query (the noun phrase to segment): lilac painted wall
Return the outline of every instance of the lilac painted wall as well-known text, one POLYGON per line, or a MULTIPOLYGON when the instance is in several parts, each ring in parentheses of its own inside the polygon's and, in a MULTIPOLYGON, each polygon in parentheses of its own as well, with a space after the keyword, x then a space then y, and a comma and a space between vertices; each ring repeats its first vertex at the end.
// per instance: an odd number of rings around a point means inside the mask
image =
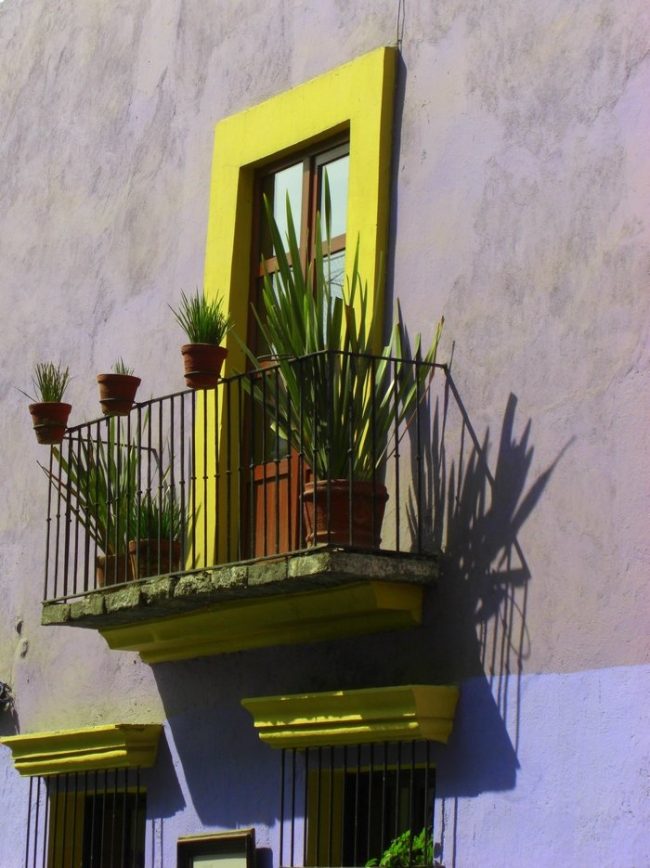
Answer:
MULTIPOLYGON (((551 868, 562 863, 578 866, 600 865, 615 868, 633 868, 650 863, 650 802, 647 798, 647 763, 650 746, 647 695, 650 688, 650 667, 620 667, 557 675, 531 675, 518 679, 472 679, 464 681, 456 728, 448 746, 433 748, 438 768, 438 800, 435 818, 435 840, 441 846, 444 865, 462 868, 516 865, 525 868, 551 868)), ((239 705, 236 683, 206 699, 204 680, 183 663, 186 709, 173 711, 166 723, 157 766, 142 776, 148 791, 147 868, 173 867, 178 836, 255 826, 261 866, 271 866, 271 850, 277 854, 280 754, 262 745, 251 730, 248 714, 239 705)), ((3 794, 3 827, 11 833, 0 838, 0 865, 9 867, 22 865, 28 782, 14 780, 3 762, 4 792, 19 797, 12 806, 3 794)))
MULTIPOLYGON (((2 316, 0 571, 0 678, 14 686, 17 716, 0 716, 2 735, 120 721, 166 722, 167 747, 151 777, 151 864, 170 865, 177 834, 256 822, 262 842, 272 843, 277 798, 269 753, 254 738, 241 696, 418 681, 460 681, 463 689, 457 731, 438 761, 444 800, 444 854, 447 865, 648 865, 647 719, 650 444, 648 437, 650 202, 650 14, 645 0, 557 0, 536 6, 517 0, 455 0, 405 5, 396 101, 388 294, 400 297, 406 321, 427 336, 441 312, 447 317, 443 351, 477 440, 472 445, 455 400, 448 401, 444 453, 436 430, 429 432, 431 453, 446 472, 443 491, 429 478, 429 496, 444 505, 430 539, 447 539, 446 578, 428 600, 425 626, 409 633, 147 668, 135 655, 109 652, 100 636, 86 631, 39 627, 46 488, 18 386, 27 389, 32 362, 51 357, 71 364, 74 422, 96 416, 94 375, 120 355, 137 366, 145 397, 180 387, 178 336, 166 305, 202 281, 213 131, 216 120, 396 38, 396 3, 206 3, 190 0, 120 3, 8 0, 0 3, 0 312, 2 316)), ((0 866, 20 866, 27 790, 0 751, 0 866)), ((442 415, 445 395, 440 382, 434 395, 442 415)))

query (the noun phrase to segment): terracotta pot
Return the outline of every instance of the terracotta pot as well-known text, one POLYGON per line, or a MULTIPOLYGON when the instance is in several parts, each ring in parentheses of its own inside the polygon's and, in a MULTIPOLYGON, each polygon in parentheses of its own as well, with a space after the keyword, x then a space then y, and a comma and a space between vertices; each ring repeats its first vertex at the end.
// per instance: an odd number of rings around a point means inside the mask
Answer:
POLYGON ((72 405, 65 403, 41 402, 28 405, 38 443, 43 444, 60 444, 65 434, 68 420, 72 405))
POLYGON ((164 575, 178 570, 181 553, 181 546, 179 541, 175 540, 170 544, 168 539, 159 540, 155 538, 129 541, 129 552, 132 574, 138 578, 143 578, 155 575, 164 575))
POLYGON ((134 576, 131 563, 124 553, 108 556, 98 555, 96 559, 96 587, 101 588, 133 580, 134 576))
POLYGON ((200 343, 198 344, 185 344, 180 348, 184 359, 185 381, 188 388, 195 389, 211 389, 217 386, 223 362, 227 355, 227 348, 210 344, 200 343))
POLYGON ((107 416, 117 415, 122 416, 128 415, 133 405, 136 392, 141 382, 140 378, 129 375, 109 373, 96 375, 99 386, 100 400, 103 414, 107 416))
POLYGON ((381 527, 388 495, 385 486, 371 481, 352 481, 335 479, 327 481, 308 482, 304 485, 302 499, 307 545, 325 543, 357 546, 364 548, 379 548, 381 527), (350 498, 352 502, 352 526, 350 535, 350 498), (329 499, 329 523, 328 520, 328 497, 329 499))

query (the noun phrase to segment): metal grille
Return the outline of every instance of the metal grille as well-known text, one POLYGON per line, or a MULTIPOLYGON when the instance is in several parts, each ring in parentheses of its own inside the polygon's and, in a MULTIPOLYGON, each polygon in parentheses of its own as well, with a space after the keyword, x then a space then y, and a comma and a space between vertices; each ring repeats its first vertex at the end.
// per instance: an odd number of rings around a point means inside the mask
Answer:
POLYGON ((27 835, 24 864, 25 868, 144 868, 145 826, 146 796, 140 784, 139 770, 117 770, 68 773, 45 778, 30 778, 27 835))
POLYGON ((431 410, 426 396, 436 365, 419 361, 327 351, 221 380, 215 390, 176 393, 137 404, 125 418, 109 417, 69 428, 61 447, 53 447, 43 469, 48 479, 44 600, 68 599, 102 587, 159 575, 297 551, 321 543, 418 555, 431 553, 425 539, 432 516, 425 489, 427 443, 423 433, 429 430, 431 410), (384 508, 389 495, 392 520, 382 528, 384 508))
POLYGON ((373 859, 377 865, 385 850, 392 844, 402 849, 402 865, 434 865, 433 851, 435 784, 435 769, 430 759, 428 742, 377 743, 360 746, 310 748, 306 750, 286 749, 281 753, 279 866, 364 866, 373 859))

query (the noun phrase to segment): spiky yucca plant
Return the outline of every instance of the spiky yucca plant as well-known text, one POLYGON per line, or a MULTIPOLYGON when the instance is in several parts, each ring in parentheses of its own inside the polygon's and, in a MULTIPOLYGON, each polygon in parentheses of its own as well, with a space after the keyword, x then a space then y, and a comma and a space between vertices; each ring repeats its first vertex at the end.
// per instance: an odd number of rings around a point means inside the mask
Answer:
MULTIPOLYGON (((108 422, 106 439, 72 441, 69 450, 54 449, 53 454, 63 473, 52 471, 40 465, 54 486, 70 504, 71 511, 105 555, 124 554, 131 539, 148 537, 179 540, 183 528, 191 529, 191 518, 183 514, 178 499, 166 483, 170 468, 158 468, 156 494, 151 490, 139 493, 141 478, 145 472, 141 465, 141 449, 137 443, 128 443, 125 428, 118 429, 118 421, 112 417, 108 422)), ((149 414, 143 416, 141 439, 142 441, 149 424, 149 414)))
POLYGON ((138 484, 139 450, 136 444, 125 445, 126 438, 122 432, 118 435, 117 421, 112 418, 108 422, 106 439, 72 441, 66 455, 61 447, 54 449, 53 454, 63 473, 52 472, 40 465, 54 486, 66 499, 70 506, 71 511, 105 555, 121 554, 126 551, 129 538, 135 535, 138 521, 136 492, 138 484))
MULTIPOLYGON (((358 244, 352 268, 341 298, 334 290, 329 262, 322 239, 317 234, 314 259, 307 268, 303 268, 291 209, 287 199, 287 240, 283 239, 269 203, 265 201, 266 215, 278 263, 278 272, 264 277, 261 311, 254 309, 258 327, 278 366, 282 390, 264 389, 258 377, 247 385, 258 402, 265 403, 274 428, 301 453, 318 478, 371 480, 380 468, 401 425, 413 416, 418 399, 422 397, 432 372, 443 324, 441 318, 429 348, 422 356, 420 336, 415 337, 414 360, 404 360, 404 326, 397 315, 389 339, 378 357, 374 356, 372 317, 368 288, 359 271, 358 244)), ((326 226, 330 225, 329 190, 325 186, 326 226)), ((263 369, 262 361, 246 350, 255 368, 263 369)))

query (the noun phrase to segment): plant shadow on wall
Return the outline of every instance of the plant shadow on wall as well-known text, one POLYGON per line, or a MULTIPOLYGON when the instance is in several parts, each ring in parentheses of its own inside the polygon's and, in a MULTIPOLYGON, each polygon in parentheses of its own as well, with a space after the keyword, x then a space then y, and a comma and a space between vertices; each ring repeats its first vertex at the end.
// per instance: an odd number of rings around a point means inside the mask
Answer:
POLYGON ((413 478, 423 480, 408 499, 407 511, 411 534, 426 552, 445 551, 438 590, 431 594, 425 618, 425 633, 434 632, 444 674, 449 681, 463 681, 454 731, 448 747, 439 752, 439 797, 469 796, 488 791, 513 789, 516 781, 521 719, 521 680, 531 645, 526 619, 531 571, 517 536, 536 507, 567 444, 554 461, 527 487, 534 449, 530 443, 531 419, 519 437, 515 434, 516 396, 510 393, 504 410, 494 474, 487 463, 491 447, 490 428, 479 441, 451 375, 447 370, 442 394, 427 399, 433 403, 432 412, 422 416, 430 421, 429 429, 418 433, 426 448, 418 450, 412 441, 413 478))
POLYGON ((19 721, 17 712, 15 706, 14 697, 10 685, 0 680, 0 736, 13 735, 19 733, 19 721))

